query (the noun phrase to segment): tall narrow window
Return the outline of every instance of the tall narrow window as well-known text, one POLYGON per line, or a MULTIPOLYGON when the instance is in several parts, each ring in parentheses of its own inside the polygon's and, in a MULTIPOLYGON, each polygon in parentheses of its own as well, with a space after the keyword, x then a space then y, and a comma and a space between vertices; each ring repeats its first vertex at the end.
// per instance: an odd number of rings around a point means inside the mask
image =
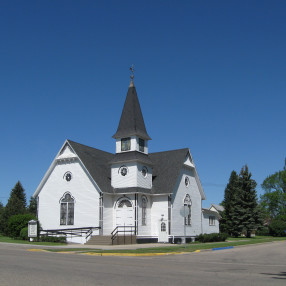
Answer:
POLYGON ((166 230, 166 225, 163 221, 161 224, 161 232, 165 232, 166 230))
POLYGON ((131 148, 131 138, 129 137, 127 138, 122 138, 121 141, 121 151, 129 151, 131 148))
POLYGON ((60 210, 60 225, 74 225, 74 200, 71 195, 70 193, 66 193, 60 202, 61 205, 60 210))
POLYGON ((171 205, 172 207, 171 202, 171 195, 169 195, 168 198, 168 232, 170 233, 168 233, 170 236, 171 232, 171 205))
POLYGON ((144 152, 145 145, 145 141, 143 139, 139 138, 139 150, 140 152, 144 152))
POLYGON ((214 226, 215 224, 215 216, 209 216, 209 224, 210 226, 214 226))
POLYGON ((185 225, 191 225, 191 207, 192 203, 189 195, 188 194, 185 196, 184 203, 184 207, 187 212, 187 216, 185 216, 185 225))
POLYGON ((147 203, 147 199, 144 195, 142 198, 142 225, 145 226, 146 224, 146 215, 147 203))

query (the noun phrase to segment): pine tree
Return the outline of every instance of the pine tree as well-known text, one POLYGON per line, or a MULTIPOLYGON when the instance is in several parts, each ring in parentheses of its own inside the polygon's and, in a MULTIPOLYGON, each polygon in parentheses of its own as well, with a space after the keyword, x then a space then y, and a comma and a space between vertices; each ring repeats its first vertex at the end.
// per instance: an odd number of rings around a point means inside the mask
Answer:
POLYGON ((29 208, 28 206, 28 211, 29 213, 34 215, 37 216, 37 199, 33 197, 31 197, 30 199, 29 208))
POLYGON ((5 208, 5 212, 7 213, 9 217, 13 215, 20 214, 24 214, 26 211, 26 197, 25 192, 20 182, 21 181, 18 181, 12 190, 9 197, 8 202, 5 208))
POLYGON ((1 201, 0 204, 0 234, 3 233, 3 228, 4 222, 3 224, 4 218, 3 216, 5 208, 4 207, 1 201))
POLYGON ((239 206, 239 218, 240 222, 239 227, 246 231, 247 238, 251 236, 251 231, 258 228, 262 223, 257 201, 256 186, 256 182, 250 177, 252 176, 248 169, 246 164, 241 170, 239 177, 239 194, 237 202, 239 206))
POLYGON ((237 237, 245 230, 248 236, 250 236, 252 230, 255 229, 262 224, 261 215, 258 206, 256 192, 256 182, 252 179, 247 166, 244 166, 241 171, 239 175, 234 171, 232 171, 228 184, 225 190, 223 205, 225 209, 222 215, 222 221, 221 230, 229 234, 229 235, 237 237))
POLYGON ((226 232, 230 235, 234 235, 235 229, 236 231, 235 218, 237 210, 236 207, 236 202, 238 190, 238 176, 236 172, 232 170, 231 176, 230 174, 229 182, 226 187, 225 191, 223 204, 224 208, 224 212, 222 214, 222 220, 220 224, 221 230, 222 232, 226 232))
POLYGON ((2 214, 2 224, 1 228, 3 233, 7 235, 7 230, 8 222, 9 218, 13 215, 21 214, 25 214, 26 212, 26 197, 25 192, 19 180, 11 191, 10 196, 2 214))

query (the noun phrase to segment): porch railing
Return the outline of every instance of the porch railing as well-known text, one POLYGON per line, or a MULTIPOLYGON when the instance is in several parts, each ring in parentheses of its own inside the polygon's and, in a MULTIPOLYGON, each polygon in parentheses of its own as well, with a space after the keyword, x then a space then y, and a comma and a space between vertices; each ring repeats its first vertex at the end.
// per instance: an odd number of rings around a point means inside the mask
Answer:
POLYGON ((122 240, 123 238, 123 244, 126 244, 127 238, 131 243, 132 245, 133 241, 133 238, 136 238, 137 228, 136 226, 127 226, 123 225, 125 226, 118 226, 111 232, 111 236, 112 244, 113 245, 115 240, 117 240, 117 244, 119 244, 119 240, 122 240), (129 238, 131 239, 128 239, 129 238))
POLYGON ((85 237, 86 240, 92 235, 93 231, 93 230, 97 230, 101 228, 102 227, 85 227, 81 228, 72 228, 60 229, 56 229, 40 230, 40 235, 51 236, 56 236, 60 235, 67 236, 69 235, 75 237, 85 237))

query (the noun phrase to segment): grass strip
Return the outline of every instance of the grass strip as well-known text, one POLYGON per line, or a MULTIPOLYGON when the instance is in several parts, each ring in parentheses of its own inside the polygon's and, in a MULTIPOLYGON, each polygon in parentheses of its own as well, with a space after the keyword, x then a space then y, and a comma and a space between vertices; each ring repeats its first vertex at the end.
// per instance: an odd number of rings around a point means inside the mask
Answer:
POLYGON ((115 249, 105 250, 89 248, 73 248, 51 249, 46 249, 44 250, 55 252, 65 252, 70 251, 80 253, 132 253, 136 254, 151 253, 160 253, 183 252, 194 252, 199 250, 203 250, 215 248, 218 248, 234 246, 249 245, 261 243, 265 243, 279 241, 285 241, 286 237, 281 237, 277 238, 271 237, 257 237, 253 238, 240 238, 234 239, 230 238, 230 241, 223 242, 205 243, 191 243, 186 245, 186 249, 184 245, 174 245, 168 246, 168 245, 160 247, 145 248, 129 249, 115 249))
POLYGON ((35 245, 52 246, 63 246, 67 244, 62 243, 44 242, 32 242, 24 240, 16 239, 15 239, 8 237, 0 235, 0 242, 9 243, 25 244, 30 245, 35 245))

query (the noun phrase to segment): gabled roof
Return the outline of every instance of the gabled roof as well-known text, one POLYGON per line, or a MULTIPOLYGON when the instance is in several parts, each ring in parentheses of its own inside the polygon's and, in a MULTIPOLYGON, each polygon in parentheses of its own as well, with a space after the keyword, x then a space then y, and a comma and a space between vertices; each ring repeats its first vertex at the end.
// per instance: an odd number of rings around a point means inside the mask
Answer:
POLYGON ((211 205, 210 209, 213 207, 214 208, 219 212, 223 212, 224 211, 224 207, 220 205, 212 204, 211 205))
POLYGON ((101 191, 109 193, 113 193, 111 185, 111 174, 110 167, 108 163, 113 158, 114 154, 103 151, 84 145, 74 142, 68 139, 67 141, 78 156, 90 174, 101 190, 101 191))
POLYGON ((112 137, 116 139, 118 138, 122 138, 131 136, 136 135, 140 137, 145 140, 152 140, 147 133, 141 109, 137 95, 136 89, 134 85, 130 85, 128 91, 121 116, 118 128, 116 132, 112 137))
POLYGON ((204 214, 211 215, 215 216, 220 219, 221 217, 221 216, 218 212, 209 210, 210 209, 202 208, 202 211, 204 214))
POLYGON ((153 163, 153 184, 152 188, 154 194, 167 193, 171 194, 174 192, 176 183, 178 179, 180 172, 183 168, 192 168, 194 171, 195 179, 197 183, 199 190, 203 200, 207 198, 206 197, 201 184, 195 165, 191 167, 184 164, 187 156, 191 156, 188 148, 181 149, 148 154, 153 163))
POLYGON ((154 193, 172 193, 174 189, 176 183, 180 172, 183 166, 184 161, 187 154, 189 150, 186 148, 184 149, 174 150, 154 153, 148 154, 153 163, 153 177, 152 188, 154 189, 154 193))
MULTIPOLYGON (((78 159, 82 164, 95 183, 99 188, 101 192, 110 194, 119 193, 136 193, 165 194, 172 194, 175 189, 175 186, 182 168, 194 168, 195 177, 203 200, 205 196, 199 179, 195 167, 189 167, 184 164, 186 158, 189 154, 189 148, 155 153, 148 154, 150 155, 148 156, 137 151, 140 163, 146 159, 146 164, 152 164, 153 169, 152 176, 153 176, 152 189, 136 188, 126 188, 114 189, 111 185, 111 171, 110 162, 117 162, 118 156, 108 152, 103 151, 69 140, 67 140, 63 146, 47 172, 41 182, 33 196, 37 196, 53 168, 57 163, 58 160, 63 160, 61 152, 68 145, 74 155, 71 158, 67 157, 69 159, 78 159)), ((131 152, 122 153, 123 156, 129 156, 131 152)), ((127 161, 125 157, 123 161, 127 161)))

